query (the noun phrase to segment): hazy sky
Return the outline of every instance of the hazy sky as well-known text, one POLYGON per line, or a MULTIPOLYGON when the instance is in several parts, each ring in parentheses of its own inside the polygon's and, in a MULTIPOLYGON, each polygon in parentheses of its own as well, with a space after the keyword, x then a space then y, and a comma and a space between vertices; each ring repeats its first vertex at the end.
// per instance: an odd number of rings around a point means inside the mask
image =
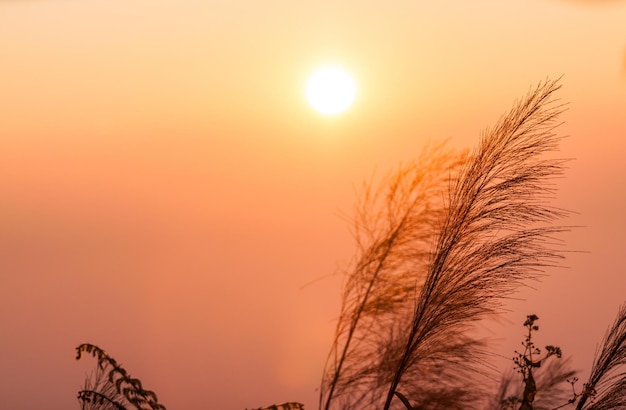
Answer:
POLYGON ((119 361, 170 409, 241 409, 297 400, 315 409, 317 388, 339 308, 340 277, 322 279, 350 261, 354 248, 344 214, 351 215, 356 185, 415 156, 427 142, 450 138, 451 146, 473 147, 481 133, 538 81, 563 75, 561 97, 570 104, 559 132, 570 137, 563 142, 561 156, 573 159, 555 204, 579 212, 566 223, 585 226, 565 236, 568 249, 589 251, 568 256, 568 270, 557 270, 510 306, 515 311, 492 329, 503 354, 510 355, 522 340, 524 315, 535 312, 541 319, 538 344, 558 344, 579 369, 588 369, 596 346, 626 295, 623 264, 626 198, 626 1, 505 0, 453 1, 344 1, 70 0, 0 0, 0 409, 77 409, 76 393, 95 360, 74 361, 74 348, 85 341, 98 344, 119 361), (304 82, 315 67, 328 62, 338 63, 354 74, 360 91, 354 106, 344 114, 328 119, 310 109, 304 97, 304 82))

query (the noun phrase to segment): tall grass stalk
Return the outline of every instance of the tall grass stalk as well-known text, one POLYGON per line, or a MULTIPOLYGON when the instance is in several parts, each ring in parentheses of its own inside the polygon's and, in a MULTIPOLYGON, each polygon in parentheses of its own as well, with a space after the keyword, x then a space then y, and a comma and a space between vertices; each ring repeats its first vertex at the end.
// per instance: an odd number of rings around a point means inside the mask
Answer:
POLYGON ((478 149, 463 168, 459 177, 451 186, 446 216, 439 233, 425 282, 420 291, 410 327, 406 331, 406 343, 385 399, 384 410, 389 409, 397 389, 422 381, 411 377, 410 371, 433 354, 441 354, 439 346, 459 334, 469 331, 473 323, 501 310, 503 300, 526 281, 537 278, 541 271, 562 256, 554 247, 552 236, 565 229, 554 225, 555 220, 566 215, 565 211, 549 206, 548 202, 554 191, 548 182, 562 174, 564 161, 540 156, 557 149, 560 138, 554 131, 564 107, 554 99, 554 94, 560 87, 558 80, 545 82, 532 89, 524 99, 516 103, 510 112, 501 118, 494 128, 484 133, 478 149))
POLYGON ((325 366, 320 392, 319 408, 329 409, 333 403, 340 401, 342 408, 358 408, 379 401, 387 384, 391 379, 393 368, 390 361, 401 351, 403 330, 408 324, 417 288, 422 285, 434 235, 445 214, 441 194, 447 187, 450 173, 455 174, 465 160, 465 155, 447 150, 443 144, 426 148, 415 162, 407 164, 381 181, 383 189, 373 190, 370 185, 364 185, 356 211, 353 233, 357 246, 357 255, 351 269, 346 275, 341 310, 332 347, 325 366))
POLYGON ((503 300, 526 281, 537 278, 544 268, 556 264, 561 255, 552 236, 566 229, 553 223, 568 213, 548 204, 554 192, 551 180, 561 175, 565 161, 541 156, 557 149, 560 138, 554 131, 564 107, 553 96, 560 87, 557 80, 539 84, 490 130, 484 133, 478 149, 470 156, 444 151, 441 147, 423 154, 418 161, 388 178, 385 193, 365 188, 355 223, 355 234, 358 250, 354 265, 346 276, 341 312, 320 388, 320 409, 341 408, 346 409, 370 407, 389 409, 395 396, 417 408, 475 408, 483 394, 479 380, 484 371, 485 344, 471 336, 474 323, 501 310, 503 300))

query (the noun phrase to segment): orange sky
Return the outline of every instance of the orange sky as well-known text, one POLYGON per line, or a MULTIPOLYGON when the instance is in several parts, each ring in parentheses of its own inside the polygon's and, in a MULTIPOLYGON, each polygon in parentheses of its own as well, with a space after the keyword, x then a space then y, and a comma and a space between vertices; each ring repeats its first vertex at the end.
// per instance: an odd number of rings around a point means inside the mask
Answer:
POLYGON ((579 369, 588 369, 596 345, 624 299, 623 260, 626 199, 626 3, 556 0, 397 2, 327 1, 234 1, 0 0, 0 351, 0 409, 77 408, 75 394, 95 362, 75 363, 73 349, 83 341, 98 344, 118 360, 170 409, 240 409, 296 400, 315 409, 319 380, 339 307, 340 278, 334 277, 303 286, 348 263, 354 248, 343 214, 352 212, 355 185, 416 155, 425 143, 450 137, 452 146, 474 147, 481 130, 495 122, 534 83, 564 74, 561 97, 572 104, 564 115, 562 156, 576 159, 562 184, 557 205, 580 212, 567 223, 586 227, 566 236, 569 249, 590 251, 568 257, 569 270, 559 270, 510 307, 516 311, 494 330, 506 355, 520 345, 524 315, 535 312, 541 319, 540 343, 559 344, 579 369), (343 115, 327 119, 307 107, 303 86, 312 69, 325 62, 339 63, 355 75, 360 91, 355 105, 343 115))

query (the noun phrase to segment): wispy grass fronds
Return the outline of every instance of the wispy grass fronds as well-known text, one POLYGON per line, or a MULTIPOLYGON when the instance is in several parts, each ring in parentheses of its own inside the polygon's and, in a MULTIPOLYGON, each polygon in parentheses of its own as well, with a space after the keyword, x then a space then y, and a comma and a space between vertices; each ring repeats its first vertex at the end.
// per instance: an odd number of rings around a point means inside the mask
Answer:
MULTIPOLYGON (((554 193, 549 181, 562 174, 564 161, 545 158, 540 155, 558 150, 559 137, 554 131, 563 106, 554 99, 554 94, 560 87, 558 80, 544 82, 532 90, 505 115, 492 130, 485 132, 478 149, 464 167, 457 179, 451 183, 447 210, 424 281, 419 294, 410 325, 404 332, 406 344, 399 360, 384 403, 384 409, 389 409, 396 391, 402 391, 426 381, 412 376, 431 357, 446 357, 440 346, 471 329, 471 325, 477 321, 500 311, 504 299, 526 281, 537 278, 544 268, 553 264, 562 256, 553 243, 552 236, 565 229, 554 225, 555 220, 567 213, 549 206, 548 201, 554 193)), ((465 360, 468 371, 476 370, 476 363, 461 357, 456 360, 465 360)), ((467 403, 466 408, 473 408, 473 403, 467 403)), ((420 401, 421 406, 429 405, 420 401)))
MULTIPOLYGON (((148 390, 144 390, 139 379, 131 378, 127 371, 103 350, 97 346, 90 344, 82 344, 76 348, 77 350, 77 360, 81 359, 83 353, 90 354, 98 359, 98 367, 103 371, 108 372, 107 377, 108 384, 100 385, 106 387, 105 391, 86 392, 82 397, 83 401, 95 398, 100 399, 104 396, 108 399, 108 402, 117 404, 126 410, 130 410, 121 404, 119 398, 122 397, 134 408, 140 410, 166 410, 165 406, 159 404, 155 393, 148 390), (115 395, 110 396, 110 390, 109 385, 114 385, 115 389, 115 395)), ((81 396, 79 392, 79 400, 81 396)))
POLYGON ((575 377, 576 372, 572 367, 570 358, 566 358, 561 360, 554 360, 547 363, 546 367, 536 374, 537 395, 535 399, 533 408, 536 410, 550 410, 558 408, 571 399, 571 388, 568 381, 575 377))
POLYGON ((601 349, 596 355, 588 382, 584 385, 583 392, 577 406, 577 410, 585 409, 594 410, 617 409, 626 409, 626 303, 620 307, 616 320, 608 330, 603 340, 601 349))
MULTIPOLYGON (((430 350, 429 356, 420 358, 420 363, 412 363, 405 376, 406 380, 419 381, 412 383, 406 383, 393 394, 401 393, 411 402, 412 408, 438 410, 462 410, 479 406, 486 396, 485 388, 487 384, 490 369, 487 363, 489 359, 484 342, 463 333, 457 333, 430 350), (475 372, 477 368, 484 370, 484 374, 475 372)), ((380 386, 386 390, 391 382, 402 351, 404 339, 398 339, 389 344, 394 349, 387 349, 390 354, 383 356, 387 359, 382 367, 384 379, 380 381, 380 386)), ((376 408, 380 408, 384 396, 380 396, 376 404, 376 408)))
POLYGON ((403 167, 382 181, 381 189, 375 190, 366 184, 357 207, 353 233, 357 244, 357 254, 351 269, 346 275, 341 310, 332 347, 326 363, 320 390, 320 408, 329 409, 333 403, 335 407, 360 409, 378 403, 393 375, 393 365, 401 353, 404 341, 404 331, 410 323, 416 291, 422 285, 436 232, 445 214, 441 197, 449 183, 450 174, 454 175, 463 163, 465 155, 447 150, 441 145, 425 149, 416 161, 403 167))
POLYGON ((601 395, 587 406, 582 408, 593 410, 607 410, 626 409, 626 380, 622 378, 612 382, 609 388, 601 395))

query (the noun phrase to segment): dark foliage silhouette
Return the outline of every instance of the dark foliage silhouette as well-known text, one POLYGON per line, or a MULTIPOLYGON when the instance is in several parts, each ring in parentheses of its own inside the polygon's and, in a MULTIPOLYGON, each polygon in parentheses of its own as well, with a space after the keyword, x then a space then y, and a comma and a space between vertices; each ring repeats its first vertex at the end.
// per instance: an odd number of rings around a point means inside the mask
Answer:
POLYGON ((575 373, 571 368, 567 359, 561 359, 562 353, 560 347, 549 345, 545 346, 544 352, 536 346, 532 334, 540 329, 536 322, 539 318, 535 315, 528 315, 524 325, 528 331, 522 344, 525 349, 521 352, 515 351, 516 355, 513 359, 515 369, 517 374, 509 373, 503 376, 495 399, 491 404, 491 408, 498 409, 545 410, 559 408, 562 403, 571 404, 568 379, 574 379, 575 373), (518 376, 521 375, 521 384, 518 376), (548 360, 551 358, 560 360, 548 360))
POLYGON ((98 360, 98 370, 107 374, 105 382, 96 375, 96 381, 91 386, 89 381, 85 382, 87 387, 79 392, 78 398, 84 405, 88 403, 95 404, 97 409, 123 409, 128 410, 132 409, 145 410, 166 410, 165 406, 159 404, 155 392, 143 389, 141 381, 130 376, 117 362, 98 346, 90 344, 82 344, 77 347, 77 360, 81 359, 83 353, 90 354, 98 360))
POLYGON ((104 369, 98 365, 92 374, 86 378, 83 388, 78 393, 78 399, 81 406, 81 410, 125 410, 128 404, 125 399, 116 389, 114 383, 110 381, 106 374, 107 374, 106 365, 104 369))

